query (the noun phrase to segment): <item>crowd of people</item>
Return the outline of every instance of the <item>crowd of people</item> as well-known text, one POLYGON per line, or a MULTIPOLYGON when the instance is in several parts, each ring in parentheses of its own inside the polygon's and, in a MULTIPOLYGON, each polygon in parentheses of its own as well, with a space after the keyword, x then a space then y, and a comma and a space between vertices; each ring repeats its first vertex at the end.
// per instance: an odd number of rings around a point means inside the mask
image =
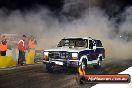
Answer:
MULTIPOLYGON (((26 61, 25 57, 25 53, 26 51, 30 52, 31 50, 35 50, 37 44, 36 40, 34 36, 26 37, 28 36, 24 35, 22 37, 18 42, 17 47, 19 52, 18 59, 18 65, 22 65, 26 64, 25 61, 26 63, 25 59, 26 61)), ((8 43, 6 37, 7 36, 2 36, 2 38, 0 42, 0 55, 2 56, 6 56, 6 53, 8 49, 8 43)))

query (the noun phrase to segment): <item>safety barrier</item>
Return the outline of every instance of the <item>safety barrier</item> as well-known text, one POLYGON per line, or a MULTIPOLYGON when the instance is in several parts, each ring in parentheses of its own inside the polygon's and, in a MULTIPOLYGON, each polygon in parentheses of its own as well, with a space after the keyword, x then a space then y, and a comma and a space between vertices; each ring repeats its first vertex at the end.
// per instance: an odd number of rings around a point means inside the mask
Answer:
POLYGON ((16 60, 14 60, 12 56, 0 56, 0 68, 4 68, 14 66, 16 66, 16 62, 17 64, 16 60))
POLYGON ((35 51, 33 50, 29 50, 31 51, 27 52, 26 57, 26 64, 34 64, 35 51))
MULTIPOLYGON (((18 58, 18 54, 19 54, 18 50, 7 50, 7 54, 6 55, 8 56, 0 56, 0 68, 5 68, 15 66, 17 65, 18 58)), ((37 49, 37 53, 39 51, 40 55, 38 55, 35 53, 35 50, 29 50, 31 51, 27 51, 25 56, 26 60, 26 64, 33 64, 42 62, 42 60, 41 60, 43 57, 43 50, 38 50, 37 49), (37 57, 39 56, 39 58, 37 57)))

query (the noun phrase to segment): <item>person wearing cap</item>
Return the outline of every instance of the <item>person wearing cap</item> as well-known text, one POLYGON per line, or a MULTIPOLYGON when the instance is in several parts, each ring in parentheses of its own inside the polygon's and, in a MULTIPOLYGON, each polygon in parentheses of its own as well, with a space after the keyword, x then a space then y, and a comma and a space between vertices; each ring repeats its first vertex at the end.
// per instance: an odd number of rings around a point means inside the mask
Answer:
POLYGON ((0 52, 1 56, 6 56, 7 46, 7 41, 5 36, 2 36, 2 39, 0 43, 0 52))
POLYGON ((18 60, 18 64, 22 65, 25 64, 25 58, 26 46, 25 39, 26 41, 26 37, 27 36, 23 35, 22 38, 18 43, 19 56, 18 60))

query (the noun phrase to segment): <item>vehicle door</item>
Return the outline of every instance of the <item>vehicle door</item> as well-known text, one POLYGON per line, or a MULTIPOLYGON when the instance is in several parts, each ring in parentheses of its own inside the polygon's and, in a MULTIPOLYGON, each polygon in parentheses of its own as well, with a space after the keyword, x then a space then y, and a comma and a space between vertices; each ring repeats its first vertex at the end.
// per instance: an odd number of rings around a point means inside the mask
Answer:
POLYGON ((97 58, 96 45, 95 41, 93 40, 89 40, 89 44, 90 54, 90 58, 88 59, 92 60, 96 60, 97 58))

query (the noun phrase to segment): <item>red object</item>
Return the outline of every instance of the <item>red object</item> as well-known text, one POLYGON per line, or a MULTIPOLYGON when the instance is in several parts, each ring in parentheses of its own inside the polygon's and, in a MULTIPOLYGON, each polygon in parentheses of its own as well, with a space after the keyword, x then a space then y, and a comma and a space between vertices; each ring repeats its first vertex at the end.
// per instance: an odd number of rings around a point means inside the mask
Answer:
POLYGON ((105 83, 105 82, 109 83, 108 82, 110 83, 113 82, 117 83, 115 82, 120 83, 120 82, 123 83, 129 83, 131 79, 130 75, 126 74, 119 74, 115 75, 85 75, 84 77, 86 78, 87 82, 100 83, 101 82, 105 83))
POLYGON ((25 49, 25 44, 24 40, 20 40, 18 44, 18 50, 24 52, 25 52, 26 48, 25 49))

